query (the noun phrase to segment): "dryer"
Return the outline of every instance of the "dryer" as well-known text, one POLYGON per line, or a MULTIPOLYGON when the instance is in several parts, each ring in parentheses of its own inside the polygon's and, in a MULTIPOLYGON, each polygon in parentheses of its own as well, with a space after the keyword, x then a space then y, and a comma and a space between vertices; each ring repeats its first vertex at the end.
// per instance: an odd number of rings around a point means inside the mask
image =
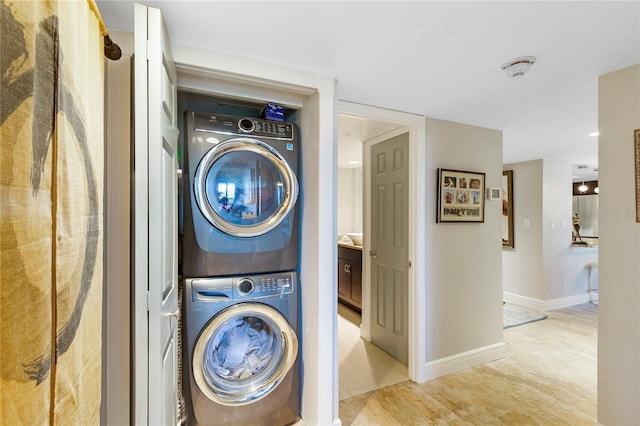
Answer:
POLYGON ((182 257, 182 270, 185 277, 208 277, 296 270, 298 266, 299 234, 298 225, 298 140, 296 124, 192 111, 186 111, 185 116, 185 155, 183 176, 182 257))
POLYGON ((297 292, 297 276, 294 272, 260 275, 211 278, 185 279, 185 330, 188 379, 183 382, 188 424, 203 425, 289 425, 298 421, 299 387, 297 292))

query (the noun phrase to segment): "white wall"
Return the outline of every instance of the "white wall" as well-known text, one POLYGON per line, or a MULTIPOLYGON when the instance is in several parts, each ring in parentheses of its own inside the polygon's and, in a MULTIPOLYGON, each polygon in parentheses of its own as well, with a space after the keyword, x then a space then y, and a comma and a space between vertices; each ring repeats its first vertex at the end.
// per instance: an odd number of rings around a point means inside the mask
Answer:
POLYGON ((571 247, 572 231, 572 166, 570 162, 565 160, 552 160, 544 159, 543 164, 543 268, 545 283, 544 292, 545 310, 555 309, 588 301, 588 275, 587 264, 598 262, 598 248, 571 247))
POLYGON ((354 176, 354 232, 363 232, 363 187, 363 167, 358 167, 353 170, 354 176))
POLYGON ((640 227, 635 218, 634 129, 640 129, 640 64, 599 77, 599 198, 600 258, 599 263, 603 286, 600 293, 598 336, 598 423, 605 425, 640 424, 640 271, 639 267, 640 251, 640 227))
POLYGON ((437 168, 443 168, 486 173, 486 187, 500 187, 502 178, 502 131, 493 130, 428 118, 426 122, 427 144, 427 190, 425 194, 425 206, 427 215, 427 277, 425 309, 427 335, 426 342, 427 379, 481 363, 497 359, 503 356, 502 303, 502 285, 501 206, 498 201, 485 201, 485 223, 435 223, 436 209, 437 168))
MULTIPOLYGON (((504 165, 504 170, 514 170, 514 218, 515 248, 503 250, 503 276, 505 300, 541 311, 551 310, 586 302, 590 299, 587 292, 588 284, 588 272, 587 265, 598 262, 598 248, 571 247, 572 213, 572 170, 570 161, 545 159, 504 165), (523 224, 528 220, 529 228, 523 224)), ((592 286, 598 288, 598 277, 595 273, 592 277, 592 286)))
POLYGON ((536 160, 524 162, 504 165, 504 170, 513 170, 514 249, 503 249, 503 282, 504 292, 508 295, 517 295, 527 299, 544 300, 542 253, 542 219, 543 160, 536 160), (524 223, 528 221, 528 228, 524 223))
POLYGON ((110 33, 111 38, 121 47, 123 55, 118 61, 105 60, 105 157, 104 206, 104 267, 102 343, 103 354, 101 424, 127 424, 131 416, 131 375, 132 367, 130 362, 131 340, 131 283, 130 276, 131 174, 131 67, 134 41, 132 33, 110 33))
POLYGON ((350 232, 362 232, 362 168, 338 168, 337 214, 338 216, 337 221, 338 235, 343 235, 350 232))

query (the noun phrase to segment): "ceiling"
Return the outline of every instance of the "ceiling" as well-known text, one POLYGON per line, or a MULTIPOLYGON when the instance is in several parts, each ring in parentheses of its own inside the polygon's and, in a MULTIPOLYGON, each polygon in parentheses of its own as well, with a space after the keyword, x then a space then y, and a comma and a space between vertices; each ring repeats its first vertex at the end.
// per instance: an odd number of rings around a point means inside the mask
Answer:
MULTIPOLYGON (((598 76, 629 66, 640 63, 640 1, 498 1, 494 2, 476 1, 388 1, 294 1, 277 2, 265 1, 148 1, 144 3, 162 10, 172 44, 236 55, 333 76, 337 79, 338 99, 484 127, 503 130, 503 162, 508 163, 544 158, 563 159, 592 168, 597 166, 597 137, 586 136, 598 129, 598 76), (520 56, 535 56, 537 61, 525 77, 510 79, 500 68, 503 63, 520 56)), ((109 30, 133 31, 133 1, 96 1, 109 30)), ((344 118, 339 121, 340 147, 370 123, 344 118)))

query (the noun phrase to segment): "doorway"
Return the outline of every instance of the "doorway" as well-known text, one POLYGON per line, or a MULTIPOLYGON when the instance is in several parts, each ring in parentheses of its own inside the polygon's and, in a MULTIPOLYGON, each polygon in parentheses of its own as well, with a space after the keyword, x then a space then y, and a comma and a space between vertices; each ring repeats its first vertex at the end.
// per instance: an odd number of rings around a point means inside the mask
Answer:
MULTIPOLYGON (((366 182, 369 159, 368 146, 366 151, 364 141, 376 143, 403 133, 409 134, 409 148, 417 155, 424 156, 424 143, 416 143, 424 140, 424 118, 418 116, 340 101, 338 121, 338 237, 342 238, 346 233, 363 232, 362 253, 362 294, 361 313, 353 311, 354 305, 338 303, 338 336, 339 394, 341 399, 411 378, 415 381, 423 381, 422 376, 424 353, 422 341, 424 322, 419 320, 420 313, 413 301, 423 300, 424 284, 418 289, 413 283, 425 281, 415 279, 422 276, 422 266, 410 270, 408 322, 409 337, 404 349, 409 355, 404 364, 371 343, 371 289, 369 284, 371 273, 371 261, 369 257, 371 225, 371 215, 365 208, 370 192, 370 185, 366 182), (351 224, 355 228, 348 228, 345 223, 351 224)), ((413 171, 410 177, 409 209, 415 201, 415 192, 424 180, 424 170, 420 171, 415 165, 416 160, 408 157, 413 171)), ((408 251, 410 256, 423 257, 424 249, 415 238, 410 238, 408 251)), ((418 215, 411 214, 408 223, 409 236, 416 230, 416 219, 422 209, 418 209, 418 215)), ((421 229, 425 226, 419 224, 417 228, 421 229)))
POLYGON ((408 370, 406 366, 375 345, 361 338, 360 334, 361 316, 343 303, 339 303, 337 323, 338 335, 338 365, 339 399, 341 400, 397 383, 408 380, 408 370))

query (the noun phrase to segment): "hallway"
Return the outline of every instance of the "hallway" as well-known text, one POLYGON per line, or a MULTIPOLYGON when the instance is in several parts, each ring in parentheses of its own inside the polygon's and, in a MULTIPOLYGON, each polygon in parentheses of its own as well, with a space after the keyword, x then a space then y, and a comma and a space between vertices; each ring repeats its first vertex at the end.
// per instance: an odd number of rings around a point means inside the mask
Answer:
POLYGON ((593 425, 596 419, 597 400, 597 330, 598 307, 589 303, 549 312, 549 319, 504 330, 504 340, 507 345, 507 358, 430 381, 420 385, 407 381, 386 388, 345 399, 340 401, 340 416, 343 425, 359 424, 374 425, 425 425, 429 424, 516 425, 593 425))

